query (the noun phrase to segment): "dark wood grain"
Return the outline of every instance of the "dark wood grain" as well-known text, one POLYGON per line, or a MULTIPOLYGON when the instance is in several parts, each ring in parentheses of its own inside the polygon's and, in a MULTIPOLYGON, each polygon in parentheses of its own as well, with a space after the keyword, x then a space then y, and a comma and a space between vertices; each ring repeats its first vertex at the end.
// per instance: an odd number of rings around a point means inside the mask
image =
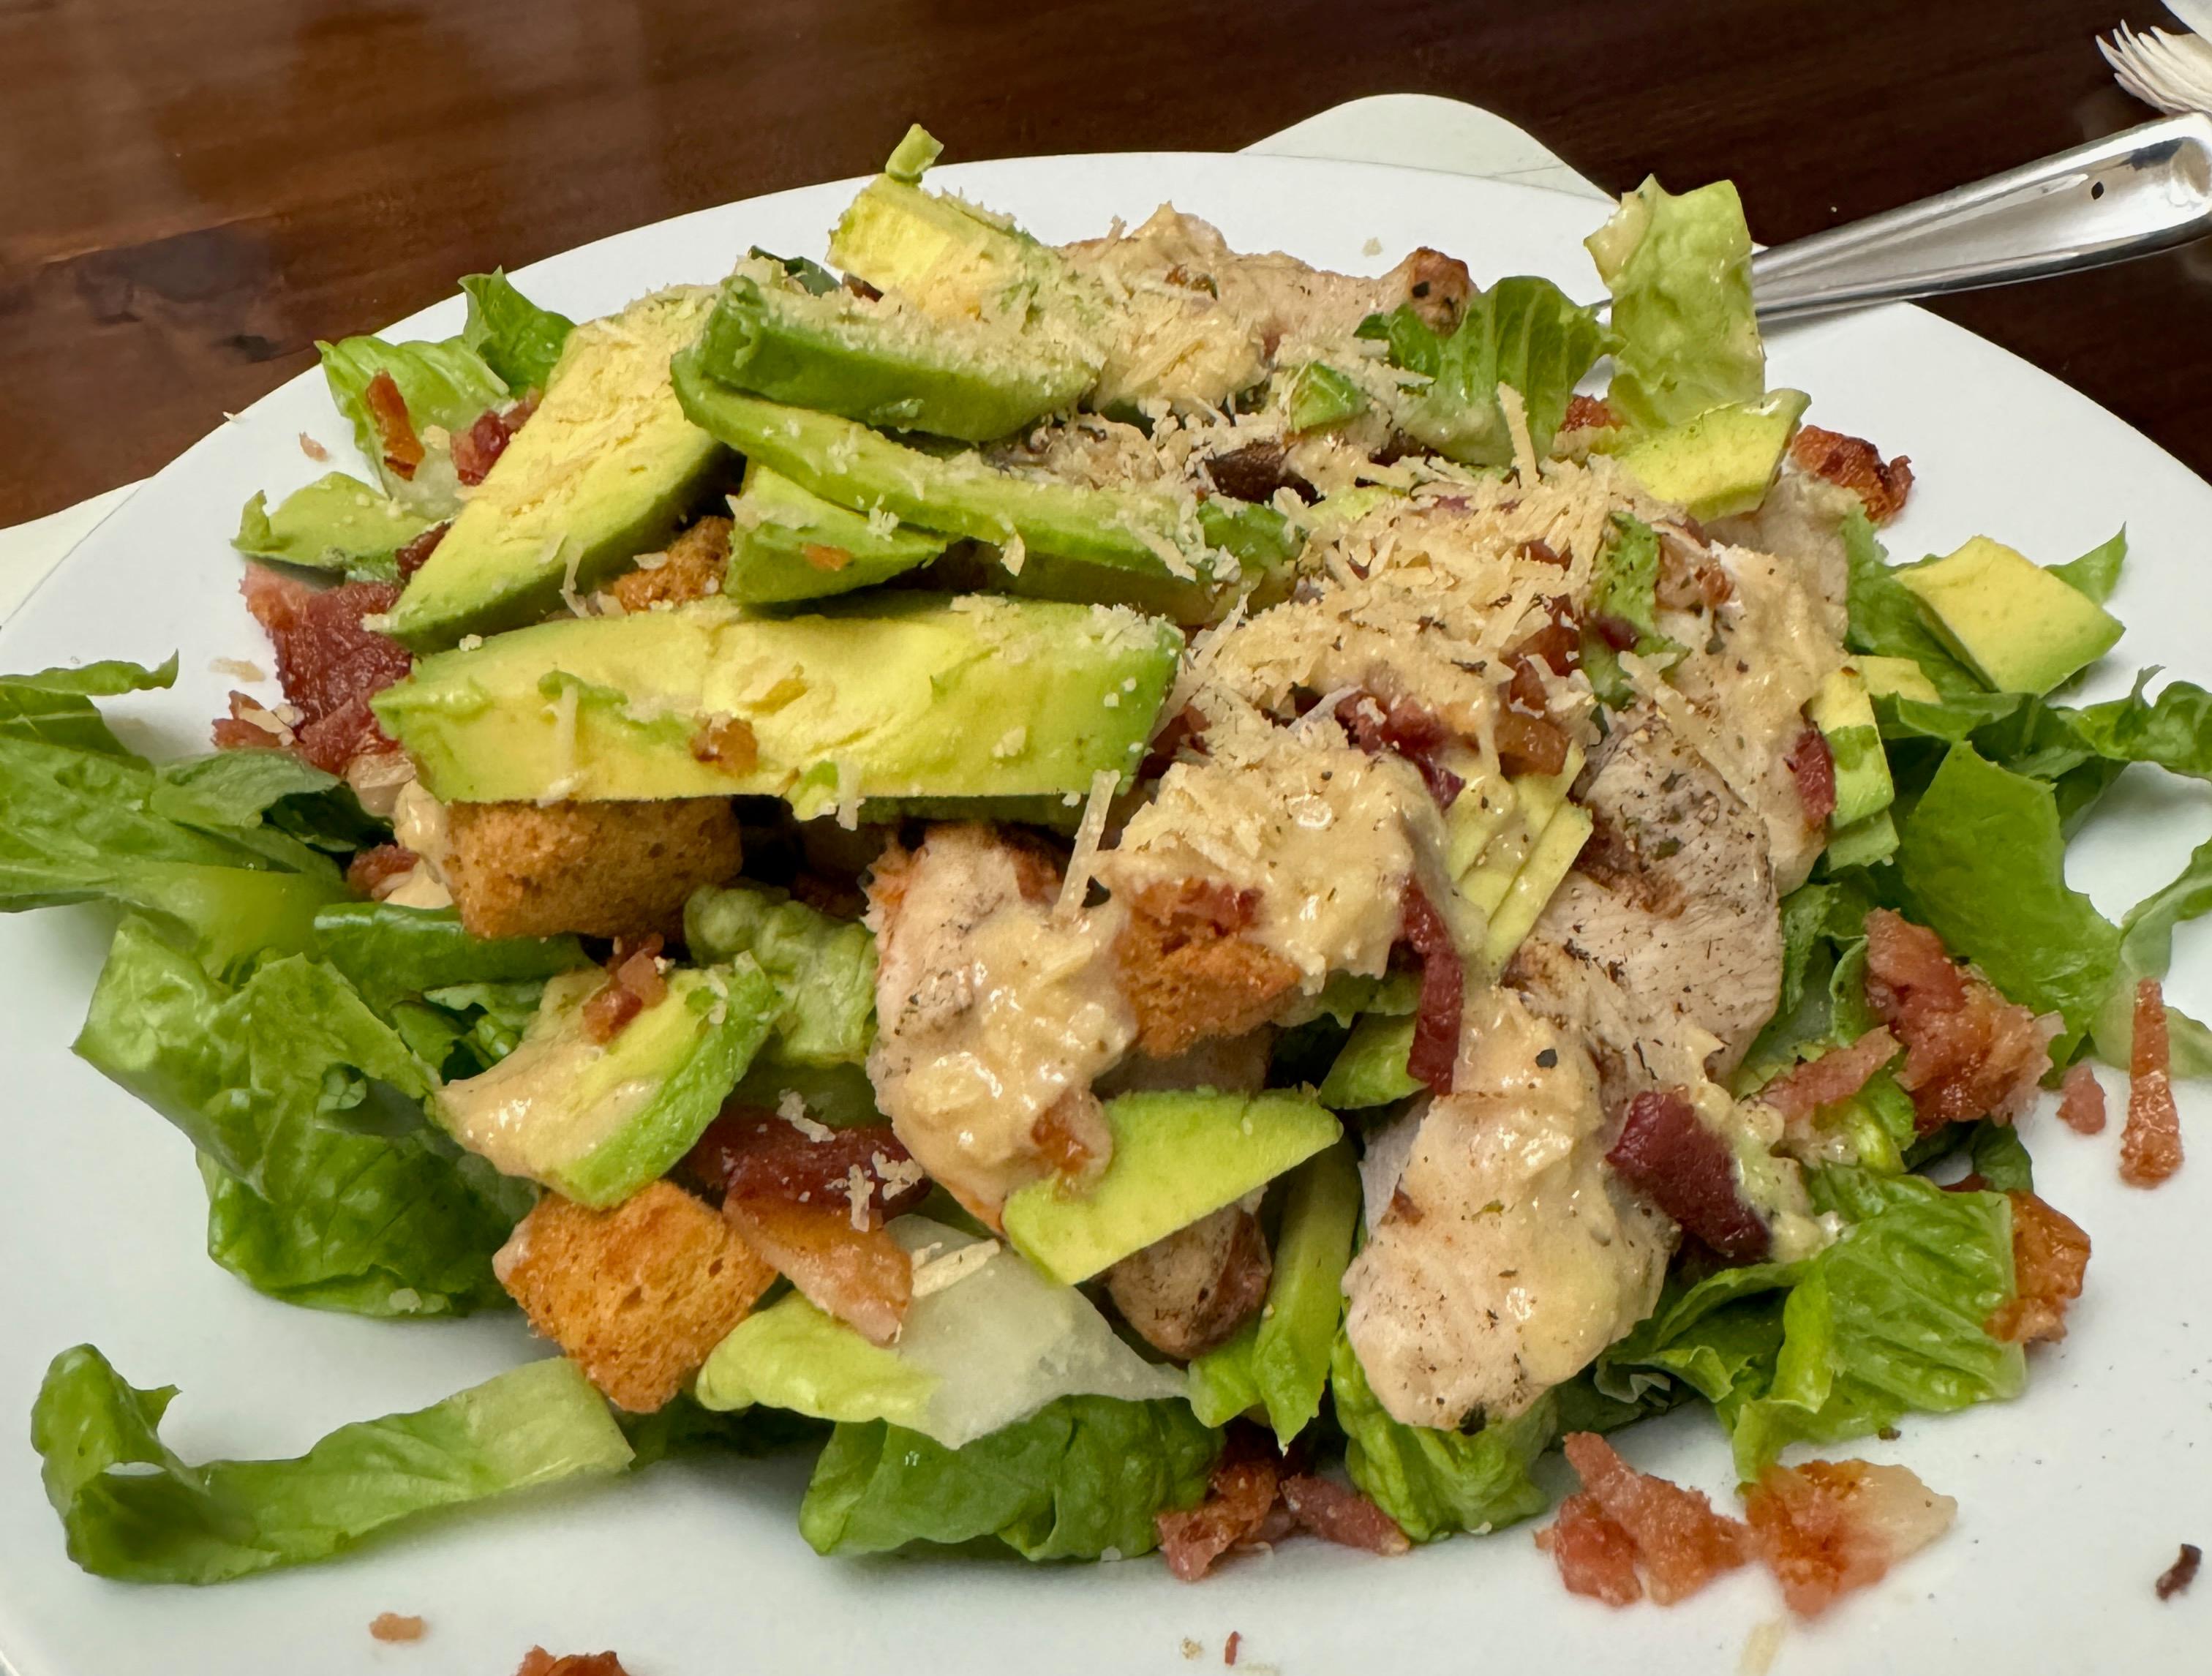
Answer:
MULTIPOLYGON (((2090 0, 1967 0, 1818 7, 1739 0, 1655 6, 1588 0, 1506 5, 1458 0, 1291 0, 1194 6, 1180 0, 1016 5, 934 0, 535 0, 526 5, 434 0, 0 0, 0 525, 42 513, 155 469, 205 430, 312 361, 313 339, 374 328, 447 294, 460 272, 526 262, 593 238, 706 205, 874 167, 908 118, 925 118, 958 158, 1127 149, 1234 149, 1346 99, 1385 91, 1430 92, 1479 102, 1529 129, 1609 189, 1655 172, 1674 185, 1732 175, 1761 239, 1778 242, 2148 119, 2112 86, 2092 41, 2124 13, 2090 0)), ((2212 252, 2203 246, 2108 271, 1948 301, 1942 312, 2046 367, 2143 429, 2202 473, 2212 468, 2212 252)))

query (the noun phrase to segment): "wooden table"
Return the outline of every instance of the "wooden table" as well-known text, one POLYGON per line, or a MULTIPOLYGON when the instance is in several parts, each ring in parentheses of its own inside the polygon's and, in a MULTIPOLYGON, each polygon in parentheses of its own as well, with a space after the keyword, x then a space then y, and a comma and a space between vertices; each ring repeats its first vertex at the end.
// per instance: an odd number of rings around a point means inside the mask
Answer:
MULTIPOLYGON (((1623 189, 1652 170, 1677 188, 1727 174, 1739 182, 1758 237, 1777 242, 1882 209, 2148 118, 2112 84, 2092 38, 2133 11, 2087 0, 1783 5, 1763 0, 1644 5, 1607 0, 1504 5, 1485 0, 1221 0, 972 5, 964 0, 0 0, 0 525, 44 513, 146 472, 313 360, 313 340, 373 329, 445 295, 461 272, 524 263, 606 234, 719 202, 873 169, 910 118, 925 119, 957 158, 1125 149, 1234 149, 1344 100, 1381 91, 1425 91, 1475 101, 1524 126, 1601 185, 1623 189)), ((2212 470, 2212 244, 2120 268, 1943 302, 1941 312, 2051 370, 2209 474, 2212 470)))

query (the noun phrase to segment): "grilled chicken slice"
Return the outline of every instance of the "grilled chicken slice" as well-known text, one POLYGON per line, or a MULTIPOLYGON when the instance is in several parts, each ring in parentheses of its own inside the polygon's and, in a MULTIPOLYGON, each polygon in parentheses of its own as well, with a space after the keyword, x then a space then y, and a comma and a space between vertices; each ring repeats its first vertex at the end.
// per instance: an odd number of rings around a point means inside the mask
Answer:
POLYGON ((1388 1412, 1406 1424, 1455 1428, 1477 1411, 1500 1419, 1523 1412, 1548 1388, 1573 1375, 1654 1307, 1674 1240, 1673 1224, 1622 1188, 1603 1159, 1605 1120, 1595 1064, 1573 1035, 1532 1012, 1512 991, 1492 988, 1469 1000, 1466 1042, 1453 1093, 1427 1105, 1395 1180, 1368 1171, 1372 1235, 1346 1274, 1346 1332, 1371 1386, 1388 1412))
POLYGON ((1648 707, 1623 716, 1607 741, 1582 799, 1597 821, 1597 831, 1516 956, 1506 980, 1526 993, 1533 1009, 1587 1035, 1601 1056, 1608 1108, 1638 1090, 1725 1077, 1775 1011, 1782 975, 1782 941, 1777 896, 1763 824, 1712 767, 1648 707))
POLYGON ((1227 1342, 1263 1305, 1272 1273, 1272 1258, 1256 1214, 1243 1205, 1232 1204, 1115 1263, 1104 1276, 1109 1296, 1126 1321, 1152 1345, 1170 1357, 1186 1362, 1227 1342))

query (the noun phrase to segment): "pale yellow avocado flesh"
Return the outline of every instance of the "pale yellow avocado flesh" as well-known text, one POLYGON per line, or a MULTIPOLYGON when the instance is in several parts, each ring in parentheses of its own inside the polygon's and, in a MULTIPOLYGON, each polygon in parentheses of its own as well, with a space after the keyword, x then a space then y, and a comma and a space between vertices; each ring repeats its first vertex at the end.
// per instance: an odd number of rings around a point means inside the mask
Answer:
POLYGON ((1681 505, 1693 518, 1713 519, 1754 510, 1763 501, 1809 398, 1801 392, 1772 390, 1755 401, 1714 408, 1679 425, 1639 437, 1624 445, 1613 456, 1655 498, 1681 505))
POLYGON ((2000 691, 2045 694, 2101 656, 2121 638, 2122 624, 2101 607, 2012 548, 1978 535, 1944 558, 1893 572, 1897 580, 1917 598, 1933 630, 1984 681, 2000 691))

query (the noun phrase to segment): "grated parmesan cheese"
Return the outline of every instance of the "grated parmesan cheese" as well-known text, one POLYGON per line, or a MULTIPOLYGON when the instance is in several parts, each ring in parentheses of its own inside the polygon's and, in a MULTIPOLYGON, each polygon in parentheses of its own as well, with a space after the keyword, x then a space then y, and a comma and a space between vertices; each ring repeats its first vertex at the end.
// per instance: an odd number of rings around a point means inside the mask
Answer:
POLYGON ((1000 563, 1009 574, 1018 576, 1021 574, 1026 557, 1025 544, 1018 532, 1010 536, 1000 550, 1000 563))
POLYGON ((856 1164, 849 1167, 845 1188, 850 1205, 850 1225, 857 1231, 866 1231, 871 1223, 870 1209, 875 1187, 874 1179, 863 1169, 856 1164))
POLYGON ((210 667, 211 672, 229 675, 239 679, 252 682, 260 682, 268 677, 257 664, 243 659, 219 658, 210 661, 210 667))
POLYGON ((849 758, 839 758, 836 764, 836 823, 842 830, 857 830, 860 800, 859 768, 849 758))
POLYGON ((1082 908, 1089 887, 1113 798, 1119 785, 1119 774, 1114 769, 1101 769, 1093 774, 1088 800, 1076 833, 1072 856, 1054 911, 1056 919, 1069 920, 1082 908))
POLYGON ((1538 463, 1528 428, 1525 404, 1519 392, 1508 384, 1499 383, 1497 393, 1500 409, 1506 421, 1513 447, 1516 476, 1524 486, 1538 483, 1540 477, 1538 463))
MULTIPOLYGON (((979 1272, 1002 1249, 996 1240, 986 1238, 913 1265, 910 1296, 916 1301, 945 1290, 979 1272)), ((935 1246, 924 1247, 924 1252, 934 1252, 935 1246)))
POLYGON ((818 1145, 829 1139, 834 1133, 831 1127, 811 1119, 807 1114, 804 1097, 797 1090, 781 1090, 776 1108, 777 1116, 797 1130, 811 1143, 818 1145))

